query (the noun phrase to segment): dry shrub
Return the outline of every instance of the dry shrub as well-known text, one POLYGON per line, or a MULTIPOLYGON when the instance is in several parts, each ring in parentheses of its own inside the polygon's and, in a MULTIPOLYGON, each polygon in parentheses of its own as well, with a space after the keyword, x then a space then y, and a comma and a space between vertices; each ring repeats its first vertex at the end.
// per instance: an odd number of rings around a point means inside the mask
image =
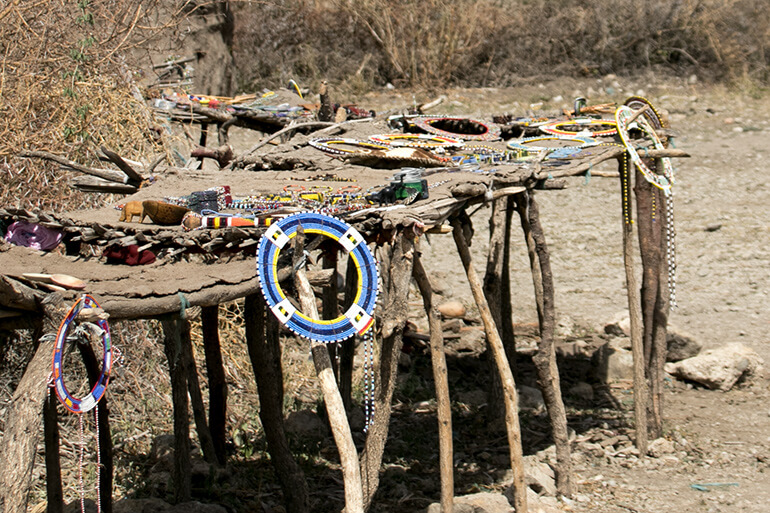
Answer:
POLYGON ((649 70, 695 73, 714 80, 733 81, 749 78, 763 83, 768 80, 770 25, 762 0, 655 0, 647 2, 617 0, 611 4, 570 0, 476 0, 348 0, 281 2, 238 4, 236 11, 235 54, 242 86, 282 84, 289 76, 312 82, 324 78, 340 81, 361 81, 362 74, 371 83, 393 83, 412 86, 461 85, 466 86, 509 85, 524 78, 558 74, 590 76, 611 73, 626 75, 649 70))
MULTIPOLYGON (((79 207, 96 200, 94 195, 76 194, 57 184, 62 175, 53 165, 37 161, 26 161, 13 157, 22 150, 47 150, 87 164, 95 164, 97 147, 104 145, 133 158, 148 157, 161 149, 151 136, 147 109, 131 75, 133 63, 125 60, 158 32, 159 0, 122 0, 63 2, 56 0, 43 0, 35 2, 9 2, 0 12, 0 159, 0 170, 5 176, 0 199, 4 205, 42 208, 79 207)), ((168 28, 170 21, 159 23, 168 28)))

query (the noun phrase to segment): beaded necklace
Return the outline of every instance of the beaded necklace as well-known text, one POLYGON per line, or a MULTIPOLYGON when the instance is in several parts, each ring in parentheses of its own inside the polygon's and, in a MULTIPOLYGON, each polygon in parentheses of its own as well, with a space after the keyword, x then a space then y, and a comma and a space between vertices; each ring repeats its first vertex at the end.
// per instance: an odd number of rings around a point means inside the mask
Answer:
POLYGON ((562 120, 554 121, 540 125, 539 127, 542 132, 553 135, 571 136, 569 137, 586 135, 590 137, 599 137, 612 136, 617 133, 617 125, 615 120, 605 119, 583 118, 575 118, 568 120, 562 120))

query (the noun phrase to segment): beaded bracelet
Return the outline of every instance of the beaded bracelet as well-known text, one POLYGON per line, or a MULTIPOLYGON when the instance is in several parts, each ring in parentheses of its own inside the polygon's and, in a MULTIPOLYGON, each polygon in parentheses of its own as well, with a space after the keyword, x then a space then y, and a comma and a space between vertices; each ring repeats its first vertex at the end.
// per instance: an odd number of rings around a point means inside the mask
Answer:
POLYGON ((538 127, 544 133, 555 135, 570 136, 579 136, 589 131, 591 137, 599 137, 612 136, 617 133, 617 125, 615 120, 586 118, 575 118, 568 120, 561 120, 543 124, 538 127), (609 127, 602 130, 601 127, 609 127), (570 129, 574 127, 577 129, 570 129))
POLYGON ((92 410, 104 396, 109 381, 112 363, 112 352, 109 326, 106 320, 100 319, 96 323, 102 331, 103 359, 101 373, 95 384, 89 393, 81 399, 74 398, 67 389, 63 380, 63 351, 70 325, 78 314, 84 308, 101 308, 92 296, 84 294, 71 308, 58 329, 55 346, 52 358, 52 377, 56 394, 61 403, 70 411, 74 413, 84 413, 92 410))
POLYGON ((373 314, 378 292, 378 277, 377 264, 374 258, 360 233, 346 223, 331 216, 315 213, 300 213, 285 218, 270 226, 260 240, 257 252, 257 269, 262 292, 269 307, 279 321, 299 336, 326 343, 342 341, 358 333, 364 335, 373 324, 373 314), (296 309, 285 295, 279 284, 277 262, 281 251, 295 235, 300 224, 305 232, 323 235, 337 241, 350 256, 357 273, 357 291, 352 305, 343 315, 331 320, 320 320, 312 319, 296 309))

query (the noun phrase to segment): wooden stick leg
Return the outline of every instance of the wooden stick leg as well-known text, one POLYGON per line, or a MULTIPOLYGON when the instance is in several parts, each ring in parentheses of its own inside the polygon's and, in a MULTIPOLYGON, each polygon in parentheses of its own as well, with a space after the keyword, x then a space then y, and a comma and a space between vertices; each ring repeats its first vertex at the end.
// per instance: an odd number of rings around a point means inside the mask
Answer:
POLYGON ((524 481, 524 469, 520 427, 518 413, 518 400, 515 385, 510 366, 506 357, 504 347, 494 322, 490 309, 483 292, 482 285, 473 267, 469 248, 463 232, 463 227, 459 218, 455 217, 452 221, 454 239, 464 267, 476 303, 479 309, 485 329, 489 345, 497 364, 503 387, 506 418, 506 425, 509 445, 511 466, 513 477, 514 507, 517 513, 526 513, 527 509, 526 487, 524 481))
POLYGON ((202 329, 209 393, 209 412, 208 423, 217 460, 220 465, 226 465, 226 434, 227 400, 228 392, 222 356, 218 327, 218 319, 219 305, 201 308, 202 329))
MULTIPOLYGON (((323 394, 330 425, 338 450, 342 468, 345 492, 345 512, 350 513, 363 513, 364 509, 363 491, 357 450, 355 446, 342 399, 339 391, 326 345, 322 342, 311 341, 311 350, 320 386, 323 394)), ((315 297, 311 286, 304 269, 300 267, 294 277, 295 286, 298 292, 301 306, 304 314, 313 319, 319 319, 315 297)), ((297 266, 297 261, 304 252, 304 230, 300 225, 294 238, 295 269, 297 266)))
POLYGON ((277 320, 269 313, 267 320, 265 314, 265 303, 260 293, 246 296, 244 307, 246 342, 259 393, 260 405, 259 414, 268 444, 268 448, 284 497, 288 513, 305 513, 309 511, 308 486, 304 473, 291 454, 285 432, 283 417, 283 401, 282 374, 277 320))
POLYGON ((183 330, 189 330, 189 322, 177 316, 161 320, 164 334, 164 348, 168 362, 172 388, 172 394, 175 442, 174 447, 174 462, 172 472, 172 478, 174 489, 174 503, 188 502, 191 498, 191 463, 190 452, 188 399, 187 382, 182 345, 183 330))
POLYGON ((392 243, 390 255, 383 255, 383 266, 389 270, 382 273, 383 285, 382 297, 384 306, 378 314, 380 319, 382 336, 379 359, 375 363, 374 420, 368 431, 365 447, 361 455, 361 461, 364 484, 364 493, 365 509, 368 509, 379 485, 379 474, 389 429, 392 399, 396 384, 398 359, 403 343, 403 331, 407 318, 407 302, 414 258, 414 241, 404 233, 398 233, 392 243))
POLYGON ((571 459, 566 412, 561 393, 559 373, 556 360, 554 338, 555 322, 554 287, 549 254, 539 216, 539 211, 533 193, 528 192, 528 218, 532 238, 535 244, 539 266, 539 274, 542 285, 542 321, 540 325, 541 340, 538 346, 538 351, 533 358, 540 386, 550 419, 557 456, 556 480, 557 492, 568 497, 572 494, 571 475, 571 459))
POLYGON ((433 302, 433 291, 428 276, 423 267, 420 259, 417 255, 414 260, 413 275, 422 295, 424 307, 428 317, 430 329, 430 344, 434 381, 436 390, 439 442, 439 451, 441 490, 441 513, 453 513, 453 489, 454 485, 453 472, 453 451, 451 406, 448 381, 448 374, 444 350, 444 341, 440 315, 437 307, 433 302))
POLYGON ((63 493, 61 477, 61 467, 59 449, 60 448, 59 439, 58 417, 57 410, 58 399, 53 388, 49 388, 49 392, 44 405, 44 429, 45 449, 46 483, 47 508, 46 513, 61 513, 63 510, 63 493))
MULTIPOLYGON (((100 401, 94 411, 98 419, 98 430, 97 434, 99 442, 100 461, 101 465, 99 469, 99 496, 102 513, 112 513, 113 456, 113 448, 110 427, 108 400, 106 396, 100 401)), ((91 345, 79 344, 78 346, 88 376, 90 387, 95 386, 101 373, 101 362, 97 357, 91 345)))
POLYGON ((197 372, 197 368, 192 349, 192 343, 189 329, 182 332, 182 351, 187 379, 187 385, 196 428, 204 459, 207 463, 214 464, 218 464, 216 452, 207 421, 206 413, 197 372))
POLYGON ((640 295, 634 271, 633 246, 633 230, 631 205, 633 201, 630 191, 631 174, 627 168, 625 157, 621 157, 619 167, 622 205, 623 209, 623 251, 627 290, 634 372, 634 404, 636 435, 636 446, 642 456, 646 454, 648 438, 647 433, 647 386, 645 376, 645 371, 641 303, 640 295))

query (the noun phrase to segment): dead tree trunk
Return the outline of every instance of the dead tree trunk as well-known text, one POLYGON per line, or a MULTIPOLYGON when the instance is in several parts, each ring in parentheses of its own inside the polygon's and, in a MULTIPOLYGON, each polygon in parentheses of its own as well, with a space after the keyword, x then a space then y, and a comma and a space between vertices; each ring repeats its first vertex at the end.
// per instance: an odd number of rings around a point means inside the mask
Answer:
POLYGON ((453 451, 451 405, 448 381, 448 374, 444 350, 444 340, 440 314, 437 307, 433 302, 433 290, 427 274, 422 265, 420 258, 416 256, 414 260, 413 275, 422 295, 424 307, 429 321, 431 358, 436 392, 439 441, 439 453, 441 488, 441 513, 453 513, 453 488, 454 484, 453 473, 453 451))
POLYGON ((51 371, 51 357, 55 344, 55 335, 61 321, 66 315, 67 311, 59 294, 51 294, 41 303, 42 319, 42 331, 45 335, 38 340, 38 345, 33 358, 29 363, 7 407, 4 435, 0 447, 0 501, 8 512, 26 511, 29 491, 32 487, 32 473, 37 447, 43 423, 43 406, 48 394, 47 378, 51 371))
POLYGON ((522 230, 525 238, 530 265, 531 273, 533 278, 534 292, 539 325, 543 325, 543 285, 540 270, 540 264, 538 259, 536 246, 529 221, 528 210, 528 194, 523 193, 515 196, 516 208, 520 218, 522 230))
POLYGON ((189 332, 189 322, 179 316, 170 316, 162 320, 162 324, 164 335, 164 350, 167 358, 172 388, 173 415, 174 421, 174 460, 172 472, 172 478, 175 503, 188 502, 191 498, 191 462, 190 453, 188 396, 183 345, 184 332, 189 332))
POLYGON ((228 392, 223 363, 218 327, 218 316, 219 310, 218 306, 203 307, 201 311, 202 331, 209 391, 209 410, 208 423, 217 460, 223 467, 226 463, 226 433, 227 399, 228 392))
POLYGON ((282 489, 288 513, 307 513, 309 509, 307 483, 303 472, 294 459, 289 448, 283 422, 283 382, 277 320, 269 313, 266 324, 270 325, 266 330, 265 302, 260 294, 246 296, 244 307, 245 332, 247 346, 258 389, 260 403, 259 414, 265 433, 271 458, 282 489))
POLYGON ((505 351, 487 302, 484 296, 481 283, 472 264, 470 251, 464 235, 462 221, 456 216, 452 221, 454 239, 464 267, 476 303, 480 312, 489 344, 498 367, 498 371, 502 382, 510 460, 513 477, 514 506, 517 513, 527 513, 526 487, 524 481, 524 473, 523 458, 518 410, 518 400, 515 384, 505 351))
POLYGON ((619 167, 623 221, 623 252, 629 313, 634 372, 634 402, 636 437, 636 446, 642 456, 646 455, 647 445, 647 385, 645 377, 642 318, 640 295, 634 271, 633 252, 633 223, 631 185, 632 176, 628 168, 627 161, 625 155, 619 159, 619 167))
POLYGON ((374 421, 368 432, 365 447, 361 455, 361 461, 364 484, 364 509, 368 509, 379 485, 379 473, 389 428, 392 399, 396 384, 398 360, 403 344, 402 336, 407 317, 407 301, 412 273, 414 254, 414 241, 403 232, 399 232, 390 246, 389 268, 382 273, 384 285, 384 305, 378 316, 381 321, 382 340, 379 360, 375 365, 374 421))
POLYGON ((528 198, 528 219, 539 262, 539 276, 543 289, 543 314, 540 329, 540 340, 537 353, 533 357, 540 386, 550 419, 557 456, 556 481, 558 493, 568 497, 572 494, 571 477, 571 460, 566 413, 561 393, 559 372, 556 360, 554 337, 555 323, 554 288, 552 272, 550 266, 550 257, 539 217, 539 213, 533 192, 524 193, 528 198))

